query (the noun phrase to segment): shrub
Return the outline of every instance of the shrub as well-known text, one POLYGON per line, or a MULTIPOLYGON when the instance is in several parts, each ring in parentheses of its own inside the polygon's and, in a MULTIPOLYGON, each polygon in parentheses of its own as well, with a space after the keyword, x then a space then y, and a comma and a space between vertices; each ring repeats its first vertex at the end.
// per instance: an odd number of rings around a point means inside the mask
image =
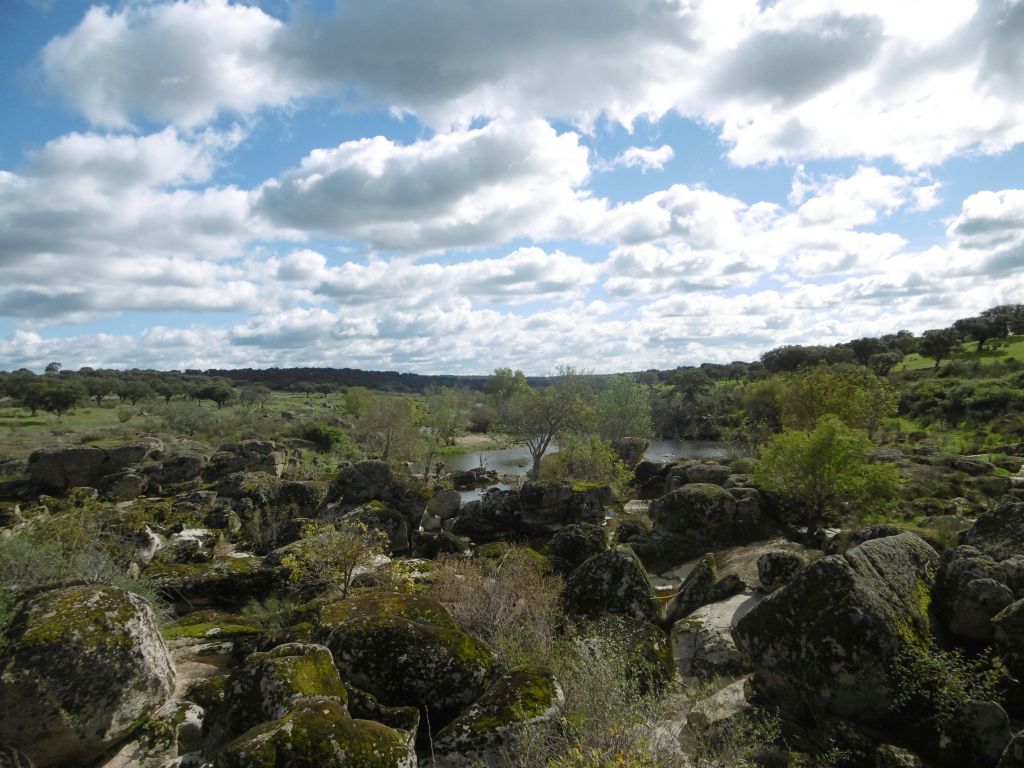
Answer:
POLYGON ((338 527, 320 523, 313 523, 306 526, 300 539, 281 563, 288 570, 288 582, 294 590, 302 594, 338 593, 343 599, 347 597, 354 578, 360 569, 366 569, 382 556, 388 545, 387 534, 369 528, 362 523, 348 523, 338 527))
POLYGON ((900 652, 893 660, 893 671, 897 686, 894 708, 903 713, 925 718, 941 733, 951 726, 960 708, 970 701, 1000 701, 1002 687, 1008 675, 1000 660, 987 649, 972 660, 958 649, 946 651, 933 645, 923 649, 908 648, 900 652))
POLYGON ((487 642, 509 666, 526 663, 548 665, 562 615, 559 603, 562 581, 539 567, 537 554, 520 547, 511 547, 503 557, 497 560, 448 556, 442 559, 435 573, 429 593, 447 608, 457 623, 467 632, 487 642))

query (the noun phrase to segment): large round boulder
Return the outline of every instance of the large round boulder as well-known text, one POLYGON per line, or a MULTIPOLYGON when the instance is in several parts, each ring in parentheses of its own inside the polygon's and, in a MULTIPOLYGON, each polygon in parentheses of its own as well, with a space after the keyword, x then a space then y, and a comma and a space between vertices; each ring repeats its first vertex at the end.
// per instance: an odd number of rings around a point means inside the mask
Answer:
POLYGON ((38 767, 86 765, 131 731, 140 720, 158 709, 170 696, 174 688, 175 671, 148 604, 138 596, 114 587, 99 585, 74 585, 47 589, 27 596, 17 607, 0 660, 0 742, 26 753, 38 767))
POLYGON ((319 617, 320 633, 332 653, 343 678, 352 685, 374 695, 383 704, 389 706, 414 705, 427 710, 433 728, 445 724, 481 694, 496 668, 496 658, 487 646, 462 631, 439 603, 423 596, 373 592, 330 604, 321 609, 319 617))
POLYGON ((588 617, 595 617, 611 614, 619 614, 637 619, 657 622, 660 617, 659 607, 654 597, 652 587, 642 563, 628 546, 622 546, 591 556, 574 570, 566 582, 563 594, 563 602, 568 613, 588 617))
POLYGON ((330 651, 325 646, 303 643, 288 643, 276 647, 268 652, 251 654, 240 667, 233 671, 225 686, 224 695, 224 718, 228 734, 238 735, 261 723, 282 718, 300 699, 319 696, 336 698, 344 705, 347 701, 347 694, 330 651))
POLYGON ((439 732, 433 740, 433 748, 439 768, 469 768, 473 766, 498 764, 503 755, 513 744, 514 740, 525 728, 547 722, 557 717, 564 702, 562 691, 550 671, 539 667, 518 666, 503 675, 475 702, 455 720, 439 732))
POLYGON ((214 764, 219 768, 261 768, 265 766, 276 768, 415 768, 416 762, 415 753, 402 733, 379 723, 351 718, 342 702, 336 698, 305 698, 279 719, 258 725, 237 738, 222 751, 214 764))
POLYGON ((733 637, 739 650, 751 660, 755 670, 755 687, 765 696, 800 716, 832 715, 852 720, 873 721, 888 717, 894 702, 897 684, 892 673, 893 660, 901 653, 927 649, 931 639, 929 615, 932 585, 939 558, 933 549, 914 534, 907 534, 868 541, 842 555, 824 557, 801 571, 793 580, 753 608, 734 626, 733 637))
POLYGON ((63 492, 72 487, 93 486, 103 477, 121 470, 144 459, 152 451, 152 446, 144 443, 108 448, 102 448, 94 446, 76 446, 45 448, 33 452, 28 459, 28 470, 32 480, 45 490, 53 492, 63 492))
POLYGON ((666 494, 651 504, 649 513, 654 526, 646 536, 632 540, 631 545, 649 570, 659 573, 707 553, 763 538, 770 530, 761 516, 758 496, 749 489, 735 489, 743 494, 743 503, 739 504, 734 494, 716 485, 705 483, 690 483, 666 494))
POLYGON ((557 532, 547 544, 546 553, 555 572, 563 576, 567 576, 590 556, 603 552, 607 547, 604 530, 601 526, 589 523, 571 525, 557 532))

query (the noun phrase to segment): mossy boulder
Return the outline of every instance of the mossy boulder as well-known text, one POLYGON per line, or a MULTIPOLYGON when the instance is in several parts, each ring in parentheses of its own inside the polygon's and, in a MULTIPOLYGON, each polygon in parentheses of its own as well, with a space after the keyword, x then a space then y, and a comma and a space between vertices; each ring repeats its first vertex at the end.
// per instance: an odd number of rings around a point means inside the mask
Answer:
POLYGON ((739 503, 733 493, 713 484, 705 483, 690 483, 668 493, 652 503, 649 513, 654 525, 647 535, 633 538, 630 543, 647 568, 659 573, 706 553, 757 540, 772 532, 772 526, 762 517, 759 496, 751 489, 735 489, 736 493, 744 496, 739 503))
POLYGON ((936 552, 916 535, 907 534, 868 541, 840 556, 827 556, 804 569, 792 581, 749 611, 735 626, 732 634, 738 648, 754 664, 756 689, 788 711, 810 718, 829 714, 853 720, 870 721, 886 718, 893 704, 896 686, 892 674, 892 660, 902 651, 927 649, 931 638, 929 614, 933 580, 938 561, 936 552))
POLYGON ((673 678, 675 671, 669 637, 661 628, 647 621, 640 621, 620 615, 609 615, 591 620, 577 620, 572 626, 569 635, 584 659, 590 657, 594 659, 594 663, 619 665, 642 692, 662 691, 673 678))
POLYGON ((652 587, 642 563, 628 546, 622 546, 591 556, 572 573, 566 582, 563 594, 563 601, 566 611, 572 614, 589 617, 595 617, 608 614, 619 614, 638 619, 656 622, 660 617, 660 610, 654 596, 652 587))
POLYGON ((345 516, 343 520, 365 524, 368 528, 384 533, 388 538, 388 552, 392 554, 408 554, 410 550, 410 543, 409 526, 404 516, 398 511, 382 504, 372 502, 360 506, 345 516))
POLYGON ((275 576, 272 570, 263 567, 262 558, 250 556, 229 556, 217 558, 207 563, 168 563, 154 562, 143 571, 168 601, 186 601, 193 606, 200 605, 239 606, 251 599, 264 597, 274 584, 275 576))
POLYGON ((287 446, 276 442, 254 439, 221 445, 211 457, 203 472, 204 478, 209 482, 230 474, 242 472, 264 473, 277 477, 281 477, 288 462, 287 446))
POLYGON ((257 508, 275 508, 290 507, 296 516, 309 516, 317 509, 324 492, 319 483, 284 480, 270 473, 249 471, 228 474, 220 479, 215 486, 218 495, 229 499, 238 500, 247 499, 257 508))
POLYGON ((788 550, 773 550, 764 553, 758 558, 757 563, 758 578, 766 591, 771 592, 790 582, 807 564, 807 560, 801 553, 788 550))
POLYGON ((555 572, 563 576, 567 576, 588 558, 607 550, 607 544, 604 529, 600 526, 592 523, 573 524, 557 532, 548 543, 546 553, 555 572))
POLYGON ((378 699, 369 693, 346 683, 345 687, 348 699, 348 710, 351 716, 358 719, 371 720, 381 723, 404 733, 409 737, 410 742, 414 741, 420 722, 420 712, 416 707, 404 706, 391 707, 380 703, 378 699))
POLYGON ((372 694, 385 706, 413 705, 428 710, 432 726, 437 727, 450 721, 460 710, 478 697, 496 669, 497 662, 491 650, 481 642, 461 631, 443 607, 427 597, 392 593, 372 593, 353 597, 325 606, 320 612, 320 630, 325 643, 331 650, 343 678, 352 685, 372 694))
POLYGON ((79 584, 46 589, 26 596, 17 607, 0 660, 0 742, 25 752, 38 767, 86 765, 135 728, 143 719, 164 704, 174 689, 175 671, 148 604, 136 595, 110 586, 79 584))
POLYGON ((662 626, 670 632, 673 625, 703 606, 725 600, 743 591, 747 588, 744 582, 735 574, 729 573, 719 579, 717 557, 712 553, 708 553, 697 562, 684 581, 679 590, 667 603, 663 612, 662 626))
POLYGON ((474 559, 482 561, 489 561, 494 568, 498 568, 510 555, 517 558, 519 562, 529 563, 537 572, 543 575, 550 575, 553 571, 552 562, 544 555, 529 547, 521 546, 515 547, 504 542, 492 542, 475 548, 472 554, 474 559))
POLYGON ((483 493, 480 498, 463 504, 458 514, 452 521, 450 530, 454 535, 467 537, 476 543, 484 543, 504 539, 528 539, 529 526, 522 520, 519 491, 490 488, 483 493))
POLYGON ((228 734, 238 735, 260 723, 283 717, 299 700, 308 697, 332 697, 346 705, 347 695, 331 653, 325 646, 305 643, 289 643, 275 647, 267 653, 252 653, 240 667, 233 672, 226 684, 223 716, 228 734))
POLYGON ((308 698, 300 701, 283 717, 254 727, 226 746, 215 761, 216 768, 414 768, 416 764, 415 754, 402 734, 382 724, 350 717, 343 704, 338 698, 308 698))
POLYGON ((444 768, 456 768, 496 763, 523 728, 549 721, 557 717, 565 700, 560 687, 549 670, 533 666, 519 666, 511 669, 488 688, 486 692, 464 712, 435 736, 433 746, 438 765, 444 768))
POLYGON ((964 545, 947 551, 943 554, 936 583, 935 596, 936 612, 945 625, 954 635, 974 641, 990 642, 995 634, 994 617, 1017 598, 1024 597, 1024 557, 1018 555, 1002 560, 998 560, 974 547, 964 545))
POLYGON ((143 460, 154 448, 146 442, 108 448, 89 446, 77 446, 45 448, 33 452, 28 459, 28 472, 34 482, 45 491, 60 493, 73 487, 94 486, 102 478, 143 460))
POLYGON ((1016 601, 1004 609, 993 620, 995 630, 994 634, 996 651, 1002 658, 1008 671, 1019 681, 1024 682, 1024 598, 1016 601))
POLYGON ((366 460, 351 464, 345 464, 340 467, 324 499, 323 504, 339 502, 350 505, 356 505, 375 500, 386 500, 391 494, 394 478, 390 464, 379 460, 366 460))
POLYGON ((961 543, 972 546, 998 560, 1003 560, 1016 555, 1024 555, 1024 502, 1004 497, 994 508, 978 517, 972 527, 961 535, 961 543))

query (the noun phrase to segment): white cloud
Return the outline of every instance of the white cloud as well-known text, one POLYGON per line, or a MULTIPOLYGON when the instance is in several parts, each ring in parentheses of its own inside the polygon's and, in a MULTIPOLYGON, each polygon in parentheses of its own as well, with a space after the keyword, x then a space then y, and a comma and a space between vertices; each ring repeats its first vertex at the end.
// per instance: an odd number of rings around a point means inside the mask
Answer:
POLYGON ((618 155, 609 165, 609 169, 616 167, 639 167, 644 174, 649 170, 663 170, 665 164, 674 158, 675 154, 671 146, 666 144, 656 148, 652 147, 629 147, 618 155))
POLYGON ((74 31, 50 41, 41 53, 41 64, 46 77, 70 103, 96 124, 127 128, 136 117, 188 127, 208 122, 222 111, 249 113, 261 107, 285 105, 303 93, 302 84, 288 79, 270 62, 271 48, 284 25, 257 8, 218 0, 189 0, 185 2, 133 4, 119 10, 94 5, 74 31))
POLYGON ((544 121, 536 120, 523 123, 493 122, 482 128, 448 133, 403 146, 382 137, 348 142, 331 149, 313 150, 298 167, 261 186, 254 209, 275 226, 362 240, 377 249, 424 251, 499 243, 521 235, 541 239, 577 233, 585 221, 601 214, 603 208, 581 189, 589 176, 588 151, 573 132, 559 134, 544 121))
POLYGON ((318 97, 412 113, 434 127, 467 126, 476 117, 568 119, 587 129, 601 115, 630 126, 638 117, 657 119, 670 110, 718 126, 732 161, 741 164, 835 157, 892 158, 906 167, 927 166, 969 149, 996 154, 1024 140, 1024 79, 1019 42, 1024 31, 1024 5, 1004 0, 864 1, 855 10, 837 0, 644 2, 639 6, 632 0, 494 3, 353 0, 325 13, 295 10, 285 23, 256 8, 220 0, 186 0, 90 10, 76 29, 49 43, 42 55, 43 72, 74 106, 96 123, 125 127, 136 117, 194 127, 224 112, 246 114, 318 97))

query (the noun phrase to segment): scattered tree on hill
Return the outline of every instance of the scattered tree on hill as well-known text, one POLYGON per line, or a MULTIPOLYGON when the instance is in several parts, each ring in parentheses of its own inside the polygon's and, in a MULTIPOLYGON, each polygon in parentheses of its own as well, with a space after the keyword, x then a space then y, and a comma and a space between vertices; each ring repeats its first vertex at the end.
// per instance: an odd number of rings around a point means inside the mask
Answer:
POLYGON ((794 374, 786 379, 776 391, 780 419, 782 427, 803 430, 811 430, 821 417, 829 414, 837 416, 850 426, 873 433, 883 418, 896 415, 899 398, 894 388, 884 380, 860 369, 848 369, 838 366, 817 365, 794 374))
POLYGON ((951 328, 924 331, 919 342, 919 352, 923 357, 935 359, 935 368, 939 367, 941 360, 950 358, 952 354, 960 345, 960 341, 957 331, 951 328))
POLYGON ((85 387, 79 380, 64 380, 62 381, 54 381, 44 386, 42 396, 42 406, 48 411, 53 413, 59 417, 87 398, 88 393, 85 387))
POLYGON ((803 508, 809 539, 815 539, 821 526, 836 519, 844 511, 857 511, 892 497, 896 484, 896 472, 891 466, 871 463, 868 455, 873 444, 864 432, 847 426, 837 416, 824 416, 811 431, 787 430, 773 437, 764 448, 753 473, 760 488, 797 502, 803 508))
POLYGON ((50 362, 46 367, 44 372, 47 374, 57 374, 61 371, 62 367, 61 362, 50 362))
POLYGON ((98 408, 102 403, 103 398, 112 392, 114 383, 109 377, 103 376, 88 376, 83 379, 89 397, 95 400, 98 408))
POLYGON ((271 396, 271 391, 265 386, 261 384, 244 386, 239 392, 239 399, 242 405, 248 407, 254 407, 258 405, 261 409, 264 409, 271 396))

